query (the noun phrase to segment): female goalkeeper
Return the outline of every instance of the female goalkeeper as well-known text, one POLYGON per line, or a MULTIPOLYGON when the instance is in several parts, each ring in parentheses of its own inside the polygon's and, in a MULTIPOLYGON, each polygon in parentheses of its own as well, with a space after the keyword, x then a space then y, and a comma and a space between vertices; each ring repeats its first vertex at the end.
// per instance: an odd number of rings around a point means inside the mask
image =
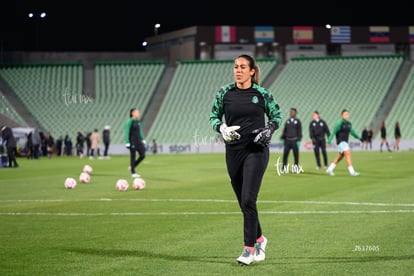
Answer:
POLYGON ((232 187, 243 215, 244 247, 241 256, 236 259, 238 263, 248 265, 255 261, 263 261, 265 257, 265 248, 268 240, 263 236, 258 214, 256 203, 263 177, 269 161, 269 145, 274 131, 280 127, 282 118, 281 111, 278 104, 270 92, 259 85, 259 68, 253 57, 246 55, 241 55, 234 60, 233 74, 235 82, 222 86, 214 98, 210 115, 210 123, 213 129, 220 133, 225 143, 225 153, 227 169, 231 182, 232 187), (269 120, 266 124, 265 117, 269 120))

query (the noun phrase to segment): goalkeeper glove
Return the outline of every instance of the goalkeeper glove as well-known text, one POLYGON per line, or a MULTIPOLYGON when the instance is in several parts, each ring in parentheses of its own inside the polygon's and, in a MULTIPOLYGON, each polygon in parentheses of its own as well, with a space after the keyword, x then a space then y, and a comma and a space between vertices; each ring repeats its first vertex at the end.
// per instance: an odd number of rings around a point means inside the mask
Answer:
POLYGON ((220 132, 225 142, 230 142, 241 139, 240 138, 240 134, 235 131, 241 127, 239 126, 228 126, 224 123, 220 125, 220 132))
POLYGON ((269 123, 263 128, 256 129, 252 131, 253 134, 257 134, 254 139, 254 143, 255 143, 264 147, 265 147, 269 146, 273 133, 276 129, 277 128, 274 123, 269 123))
POLYGON ((300 140, 296 141, 296 146, 299 150, 300 146, 300 140))
POLYGON ((130 149, 130 143, 127 143, 126 146, 127 149, 130 149))

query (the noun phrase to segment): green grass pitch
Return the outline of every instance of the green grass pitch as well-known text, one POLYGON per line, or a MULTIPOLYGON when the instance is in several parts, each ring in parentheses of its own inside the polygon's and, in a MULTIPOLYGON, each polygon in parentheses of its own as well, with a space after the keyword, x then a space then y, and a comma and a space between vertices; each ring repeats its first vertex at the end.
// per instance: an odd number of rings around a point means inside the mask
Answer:
MULTIPOLYGON (((269 239, 265 261, 247 266, 237 265, 236 260, 243 248, 242 217, 230 185, 224 162, 224 154, 199 154, 149 155, 137 169, 146 181, 146 189, 139 191, 130 188, 123 193, 115 189, 116 180, 123 178, 133 183, 128 170, 128 156, 114 156, 109 160, 92 160, 75 157, 56 157, 37 160, 18 159, 20 165, 19 169, 0 168, 0 275, 412 275, 414 268, 414 151, 393 152, 355 151, 352 156, 355 169, 362 174, 357 177, 349 177, 344 160, 337 166, 334 177, 315 169, 314 153, 304 152, 299 155, 303 173, 277 175, 276 164, 282 153, 272 153, 258 199, 258 208, 264 234, 269 239), (78 178, 85 163, 93 167, 90 183, 77 185, 73 190, 64 189, 65 177, 78 178)), ((329 151, 329 161, 337 154, 329 151)))

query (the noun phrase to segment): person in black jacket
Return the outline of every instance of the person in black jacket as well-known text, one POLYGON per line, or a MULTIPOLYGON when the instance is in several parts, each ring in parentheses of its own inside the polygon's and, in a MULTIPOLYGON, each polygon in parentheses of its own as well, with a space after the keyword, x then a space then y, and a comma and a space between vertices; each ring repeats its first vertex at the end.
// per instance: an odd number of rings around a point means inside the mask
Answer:
POLYGON ((402 136, 401 133, 400 127, 400 123, 398 121, 395 123, 394 134, 395 141, 394 146, 394 150, 399 150, 400 141, 402 136))
POLYGON ((32 152, 33 156, 33 159, 38 159, 40 154, 41 138, 39 130, 36 128, 35 128, 32 134, 32 140, 33 148, 32 152))
POLYGON ((383 145, 385 144, 389 152, 391 152, 391 149, 387 139, 387 132, 385 124, 385 121, 382 121, 380 130, 381 134, 380 153, 381 152, 382 152, 383 145))
POLYGON ((323 160, 325 168, 326 169, 328 165, 327 153, 326 148, 326 137, 330 137, 330 132, 329 128, 327 124, 324 120, 320 118, 320 115, 318 111, 314 111, 312 115, 313 119, 309 126, 309 134, 312 141, 314 153, 317 165, 316 169, 319 170, 321 167, 320 152, 322 152, 323 160))
POLYGON ((19 167, 18 162, 17 164, 16 156, 17 142, 11 128, 6 126, 2 126, 0 129, 3 143, 6 145, 7 154, 8 158, 8 165, 11 169, 13 167, 15 168, 19 167))
POLYGON ((90 138, 92 134, 92 132, 87 132, 85 137, 86 145, 86 156, 90 157, 91 151, 91 142, 90 138))
POLYGON ((373 131, 371 127, 368 128, 367 140, 370 150, 372 150, 372 145, 373 131))
POLYGON ((367 127, 364 127, 364 128, 361 134, 361 141, 362 143, 361 148, 367 150, 368 148, 368 138, 369 140, 368 135, 369 135, 367 127))
POLYGON ((71 139, 69 135, 67 134, 64 139, 64 143, 65 149, 64 154, 67 156, 71 156, 72 154, 72 148, 73 144, 71 139))
POLYGON ((54 139, 50 132, 46 132, 45 135, 44 141, 46 148, 46 153, 48 158, 51 158, 53 153, 53 148, 55 144, 55 140, 54 139))
POLYGON ((105 159, 109 159, 108 153, 110 142, 110 126, 108 125, 107 124, 104 128, 102 135, 103 139, 104 147, 104 154, 103 158, 105 159))
POLYGON ((76 154, 81 158, 83 158, 84 154, 84 150, 85 138, 82 132, 80 131, 77 132, 76 141, 76 154))
POLYGON ((297 113, 297 109, 292 107, 290 110, 290 118, 287 119, 284 126, 281 137, 284 143, 283 160, 283 171, 286 172, 288 171, 287 162, 288 164, 288 158, 290 151, 293 151, 294 159, 294 166, 292 166, 293 173, 296 170, 294 169, 299 167, 299 150, 300 142, 302 139, 302 128, 301 121, 296 117, 297 113))

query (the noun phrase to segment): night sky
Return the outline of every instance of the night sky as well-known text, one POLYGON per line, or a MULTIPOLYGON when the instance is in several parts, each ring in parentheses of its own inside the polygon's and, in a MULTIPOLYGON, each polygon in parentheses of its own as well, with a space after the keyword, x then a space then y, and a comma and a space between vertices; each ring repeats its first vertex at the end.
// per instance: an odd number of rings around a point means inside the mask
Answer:
POLYGON ((407 6, 408 2, 400 4, 395 1, 390 1, 383 4, 368 4, 362 1, 355 1, 358 5, 351 1, 334 1, 331 5, 324 3, 290 1, 286 3, 277 1, 252 1, 248 4, 244 1, 194 1, 194 5, 188 5, 188 1, 168 1, 162 2, 121 0, 108 3, 101 2, 83 1, 46 1, 42 0, 34 1, 7 0, 1 6, 1 49, 6 50, 86 51, 141 51, 145 49, 140 44, 148 37, 154 35, 154 24, 161 23, 159 34, 187 27, 194 26, 234 25, 239 26, 292 26, 297 25, 322 26, 328 23, 334 25, 367 26, 379 25, 392 26, 405 26, 414 25, 414 15, 407 6), (39 16, 41 12, 46 12, 46 17, 42 19, 39 16), (29 12, 35 13, 33 19, 28 17, 29 12))

